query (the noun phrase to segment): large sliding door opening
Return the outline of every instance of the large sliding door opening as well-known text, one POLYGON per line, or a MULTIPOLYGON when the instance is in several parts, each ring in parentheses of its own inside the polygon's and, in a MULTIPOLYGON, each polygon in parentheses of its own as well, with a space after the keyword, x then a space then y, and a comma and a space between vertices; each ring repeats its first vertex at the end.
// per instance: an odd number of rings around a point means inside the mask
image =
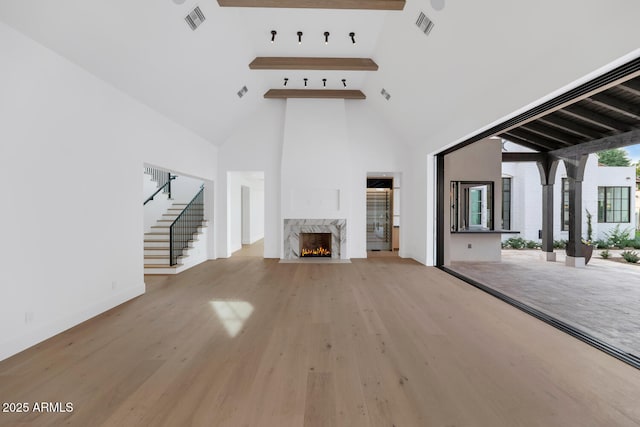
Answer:
POLYGON ((640 267, 633 256, 640 248, 640 235, 637 231, 639 197, 634 195, 638 178, 636 166, 640 161, 640 118, 637 114, 640 94, 635 88, 640 87, 640 62, 638 58, 491 128, 437 155, 437 266, 508 303, 635 367, 640 368, 640 290, 640 267), (490 181, 494 187, 494 201, 478 185, 478 181, 490 181))

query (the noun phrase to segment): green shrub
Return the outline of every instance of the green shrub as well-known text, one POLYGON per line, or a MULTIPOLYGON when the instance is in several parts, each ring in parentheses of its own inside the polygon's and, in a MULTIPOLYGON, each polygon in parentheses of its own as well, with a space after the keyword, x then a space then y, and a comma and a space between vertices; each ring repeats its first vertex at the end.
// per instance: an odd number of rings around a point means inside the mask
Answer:
POLYGON ((640 257, 636 251, 632 251, 626 250, 621 253, 621 255, 627 262, 632 263, 637 263, 640 259, 640 257))
POLYGON ((635 240, 631 241, 629 246, 633 247, 635 249, 640 249, 640 238, 636 238, 635 240))
POLYGON ((514 237, 507 239, 504 243, 504 247, 506 248, 517 249, 521 249, 525 247, 526 245, 526 240, 520 237, 514 237))
POLYGON ((624 248, 629 240, 631 229, 626 227, 624 230, 620 230, 620 224, 617 224, 614 229, 607 233, 605 235, 611 246, 619 248, 624 248))
POLYGON ((607 240, 600 239, 593 242, 595 248, 606 249, 610 248, 610 242, 607 240))
POLYGON ((610 257, 610 253, 608 249, 606 249, 600 252, 600 256, 604 259, 608 259, 610 257))
POLYGON ((541 247, 541 244, 538 242, 532 240, 528 240, 525 244, 527 249, 537 249, 541 247))
POLYGON ((557 249, 565 249, 567 244, 567 240, 564 240, 560 239, 562 240, 554 240, 553 245, 554 248, 557 249))

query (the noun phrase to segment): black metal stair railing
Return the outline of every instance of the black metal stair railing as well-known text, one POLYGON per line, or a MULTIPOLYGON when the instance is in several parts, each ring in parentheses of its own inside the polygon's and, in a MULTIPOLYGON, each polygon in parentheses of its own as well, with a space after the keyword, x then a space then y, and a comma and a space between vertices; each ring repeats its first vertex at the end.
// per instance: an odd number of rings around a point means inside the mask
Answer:
POLYGON ((157 183, 158 190, 145 202, 145 205, 148 201, 153 200, 153 196, 155 196, 161 189, 164 194, 168 194, 168 197, 171 198, 171 181, 177 177, 166 171, 154 168, 148 167, 144 167, 144 173, 150 175, 152 180, 157 183))
POLYGON ((153 194, 144 201, 143 205, 145 205, 149 202, 153 200, 154 200, 154 198, 159 192, 164 190, 164 192, 168 194, 168 198, 171 199, 171 181, 175 179, 177 177, 173 175, 171 175, 169 173, 167 182, 162 186, 157 189, 153 194))
POLYGON ((182 256, 184 250, 192 239, 193 235, 202 224, 204 217, 204 185, 191 201, 172 223, 170 227, 170 266, 176 265, 178 257, 182 256))

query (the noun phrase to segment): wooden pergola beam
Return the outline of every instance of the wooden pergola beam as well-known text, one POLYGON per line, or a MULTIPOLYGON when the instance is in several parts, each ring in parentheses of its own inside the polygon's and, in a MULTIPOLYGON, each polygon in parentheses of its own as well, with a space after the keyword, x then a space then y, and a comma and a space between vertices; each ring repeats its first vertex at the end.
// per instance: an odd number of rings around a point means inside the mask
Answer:
POLYGON ((563 158, 572 158, 594 153, 605 150, 623 147, 640 143, 640 129, 636 129, 625 133, 609 136, 595 140, 583 143, 570 147, 563 148, 549 152, 550 155, 563 158))
POLYGON ((627 131, 630 127, 628 124, 604 115, 600 114, 578 105, 572 105, 563 109, 562 112, 578 118, 584 121, 589 122, 606 129, 621 131, 627 131))
POLYGON ((634 104, 625 101, 621 99, 616 98, 605 93, 601 93, 593 96, 590 99, 597 104, 621 114, 625 115, 630 116, 636 119, 640 119, 640 107, 634 104))
POLYGON ((540 135, 545 138, 556 141, 564 145, 573 145, 580 142, 580 138, 571 134, 567 134, 567 133, 539 123, 537 122, 530 122, 520 127, 520 129, 526 130, 533 133, 540 135))
POLYGON ((542 161, 548 156, 544 153, 520 152, 502 152, 502 162, 535 162, 542 161))
POLYGON ((567 145, 556 141, 547 139, 539 135, 525 130, 520 127, 519 128, 511 129, 508 133, 537 145, 543 148, 547 151, 558 149, 567 145))
POLYGON ((367 98, 361 90, 341 90, 307 89, 271 89, 264 94, 264 98, 269 99, 307 98, 320 99, 353 99, 362 100, 367 98))
POLYGON ((602 133, 588 127, 580 124, 574 121, 568 120, 562 117, 558 116, 556 111, 556 114, 551 114, 542 118, 538 120, 539 122, 554 126, 564 130, 575 134, 585 138, 601 138, 602 133))
POLYGON ((506 140, 507 140, 522 146, 528 148, 538 151, 548 151, 548 148, 531 142, 518 137, 508 132, 505 133, 498 135, 506 140))
POLYGON ((314 57, 257 57, 249 64, 249 68, 253 70, 338 70, 361 71, 378 71, 378 66, 371 58, 336 58, 314 57))
POLYGON ((356 9, 379 10, 403 10, 405 5, 405 0, 218 0, 218 4, 222 7, 247 7, 270 8, 302 8, 325 9, 356 9))

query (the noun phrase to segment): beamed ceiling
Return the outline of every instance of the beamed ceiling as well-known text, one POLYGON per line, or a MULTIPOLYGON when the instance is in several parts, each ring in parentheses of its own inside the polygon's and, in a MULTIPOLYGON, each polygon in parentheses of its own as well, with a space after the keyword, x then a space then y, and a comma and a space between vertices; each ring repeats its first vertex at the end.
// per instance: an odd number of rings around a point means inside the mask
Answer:
MULTIPOLYGON (((88 71, 92 75, 216 145, 223 145, 255 116, 267 109, 284 117, 284 102, 270 97, 343 95, 349 108, 365 111, 376 121, 383 121, 401 140, 429 154, 461 140, 564 87, 630 55, 638 57, 640 2, 585 0, 515 2, 511 0, 473 1, 446 1, 443 7, 434 8, 430 0, 145 0, 130 1, 40 0, 1 0, 0 21, 88 71), (185 16, 198 5, 206 18, 194 32, 185 24, 185 16), (421 11, 435 23, 427 36, 415 25, 421 11), (237 94, 244 86, 249 90, 240 99, 237 94), (297 31, 303 32, 302 43, 298 43, 297 31), (271 30, 278 33, 271 44, 271 30), (323 33, 330 32, 327 44, 323 33), (383 88, 390 98, 381 95, 383 88), (356 44, 349 36, 353 31, 356 44)), ((602 135, 614 135, 637 126, 637 91, 637 79, 633 79, 529 124, 500 133, 546 152, 602 135)))
POLYGON ((640 138, 635 138, 640 127, 640 70, 633 71, 640 66, 640 60, 628 65, 628 74, 614 81, 580 95, 533 117, 503 130, 496 134, 502 138, 539 152, 545 152, 559 155, 582 152, 587 155, 586 149, 576 150, 571 147, 599 140, 600 144, 591 144, 594 150, 619 147, 640 142, 640 138))

